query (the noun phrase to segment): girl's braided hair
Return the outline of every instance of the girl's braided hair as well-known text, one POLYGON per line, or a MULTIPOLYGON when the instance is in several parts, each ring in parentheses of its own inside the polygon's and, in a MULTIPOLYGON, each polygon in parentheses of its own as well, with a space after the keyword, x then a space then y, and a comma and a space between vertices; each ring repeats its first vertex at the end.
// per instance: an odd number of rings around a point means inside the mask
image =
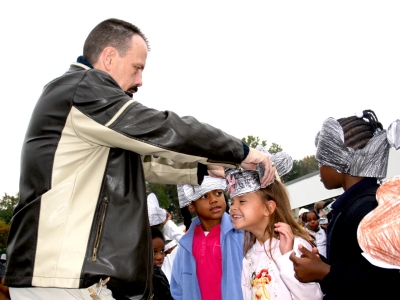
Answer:
POLYGON ((378 120, 376 114, 371 110, 364 110, 361 118, 354 116, 349 117, 345 118, 341 118, 337 120, 343 129, 344 135, 345 145, 354 149, 360 149, 364 148, 367 143, 373 136, 376 130, 382 130, 383 128, 382 124, 378 120))

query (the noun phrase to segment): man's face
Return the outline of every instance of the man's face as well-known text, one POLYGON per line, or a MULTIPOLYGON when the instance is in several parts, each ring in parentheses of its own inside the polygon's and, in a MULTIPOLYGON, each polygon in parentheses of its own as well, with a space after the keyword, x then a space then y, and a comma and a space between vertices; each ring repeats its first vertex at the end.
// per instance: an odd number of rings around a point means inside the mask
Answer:
POLYGON ((131 46, 124 56, 120 56, 118 52, 113 56, 112 63, 112 67, 110 71, 110 74, 123 90, 133 93, 137 92, 137 87, 142 86, 142 73, 144 69, 146 62, 148 50, 145 41, 138 35, 136 34, 132 36, 131 42, 131 46))

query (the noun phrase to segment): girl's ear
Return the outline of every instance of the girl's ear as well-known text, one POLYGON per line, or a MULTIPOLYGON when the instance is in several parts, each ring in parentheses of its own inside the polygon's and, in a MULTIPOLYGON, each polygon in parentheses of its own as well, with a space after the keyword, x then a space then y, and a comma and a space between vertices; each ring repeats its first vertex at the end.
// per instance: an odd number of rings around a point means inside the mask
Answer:
POLYGON ((264 214, 266 217, 271 215, 275 210, 276 209, 276 205, 275 201, 271 200, 268 200, 265 205, 265 209, 264 214))

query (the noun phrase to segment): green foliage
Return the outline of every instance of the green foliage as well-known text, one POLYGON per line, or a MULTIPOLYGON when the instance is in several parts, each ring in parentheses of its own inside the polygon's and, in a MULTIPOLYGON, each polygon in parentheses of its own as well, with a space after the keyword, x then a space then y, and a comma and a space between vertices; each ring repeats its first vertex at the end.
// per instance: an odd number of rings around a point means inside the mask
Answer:
POLYGON ((183 222, 183 218, 180 211, 179 202, 177 192, 177 185, 167 185, 163 184, 147 183, 147 187, 148 193, 154 193, 158 199, 160 207, 164 208, 171 214, 173 221, 177 224, 183 222))
MULTIPOLYGON (((249 147, 254 148, 259 145, 266 147, 267 145, 267 141, 265 140, 260 141, 260 139, 258 136, 254 136, 250 135, 245 138, 242 138, 241 140, 246 143, 249 147)), ((282 151, 282 150, 281 146, 275 143, 272 143, 268 150, 271 154, 274 154, 278 152, 282 151)))
POLYGON ((5 253, 6 251, 7 240, 10 229, 10 224, 6 224, 6 223, 4 220, 0 219, 0 253, 5 253))
POLYGON ((10 223, 14 209, 19 200, 19 193, 15 196, 11 196, 5 193, 1 200, 0 201, 0 219, 4 220, 5 223, 8 224, 10 223))
POLYGON ((283 150, 280 145, 279 145, 275 143, 271 143, 273 144, 269 147, 268 152, 271 152, 269 153, 274 154, 282 151, 283 150))
POLYGON ((296 179, 303 176, 311 173, 315 171, 319 170, 318 163, 318 162, 313 154, 312 156, 307 156, 300 160, 294 160, 293 162, 293 166, 292 170, 281 178, 283 182, 288 182, 296 179))
POLYGON ((261 138, 250 135, 245 138, 242 138, 242 141, 246 143, 249 147, 254 148, 258 145, 261 144, 264 148, 267 144, 267 141, 265 140, 261 141, 261 143, 260 144, 260 139, 261 138))
MULTIPOLYGON (((300 160, 293 160, 293 167, 291 171, 285 175, 280 179, 284 182, 288 182, 318 170, 318 163, 314 155, 310 156, 307 156, 300 160)), ((265 140, 260 141, 260 137, 250 135, 241 139, 244 142, 248 145, 253 148, 260 144, 264 147, 268 146, 267 145, 267 141, 265 140)), ((268 150, 272 154, 283 151, 282 147, 276 143, 272 143, 268 150)))
POLYGON ((11 196, 5 193, 1 200, 0 201, 0 253, 5 253, 7 242, 8 235, 10 230, 10 223, 14 209, 19 200, 19 193, 15 196, 11 196))

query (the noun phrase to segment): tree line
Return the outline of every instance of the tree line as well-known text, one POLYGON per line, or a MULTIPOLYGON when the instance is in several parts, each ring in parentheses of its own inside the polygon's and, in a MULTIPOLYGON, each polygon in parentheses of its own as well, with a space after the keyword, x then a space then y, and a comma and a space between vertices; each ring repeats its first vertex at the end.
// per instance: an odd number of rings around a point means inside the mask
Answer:
MULTIPOLYGON (((157 184, 151 183, 146 183, 147 194, 154 193, 157 197, 160 206, 168 211, 172 216, 174 222, 178 224, 184 221, 183 220, 180 210, 176 185, 157 184)), ((5 252, 12 214, 15 207, 19 199, 19 194, 12 196, 5 193, 0 202, 0 254, 5 252)), ((310 156, 307 156, 300 160, 293 160, 293 168, 289 173, 281 177, 282 182, 288 182, 318 170, 318 163, 314 155, 310 156)), ((251 147, 255 148, 258 145, 267 146, 267 140, 260 140, 259 137, 249 135, 241 140, 251 147)), ((283 150, 281 146, 273 142, 267 150, 272 154, 274 154, 283 150)))

